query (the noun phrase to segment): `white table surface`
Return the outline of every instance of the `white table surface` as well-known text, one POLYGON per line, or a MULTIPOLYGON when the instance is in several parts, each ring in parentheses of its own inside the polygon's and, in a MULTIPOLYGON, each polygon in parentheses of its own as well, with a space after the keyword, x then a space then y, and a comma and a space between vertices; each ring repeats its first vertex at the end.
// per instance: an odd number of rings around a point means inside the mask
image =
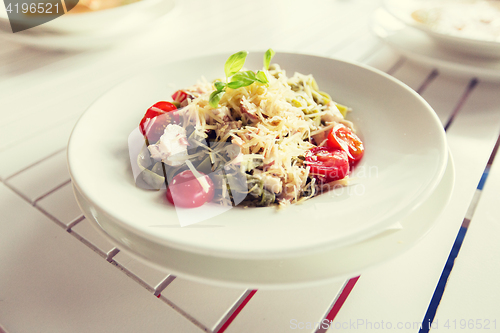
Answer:
POLYGON ((493 159, 500 130, 500 84, 442 74, 434 68, 413 63, 379 41, 370 30, 370 18, 380 2, 369 0, 314 0, 309 2, 292 0, 214 0, 208 1, 178 0, 175 11, 152 31, 109 49, 73 52, 39 49, 0 40, 0 332, 257 332, 314 332, 317 328, 294 329, 293 323, 317 323, 327 316, 346 281, 293 290, 249 290, 218 287, 197 283, 156 270, 120 251, 97 233, 83 216, 75 202, 65 160, 65 149, 70 132, 77 119, 92 102, 109 88, 146 68, 184 58, 219 53, 232 53, 242 49, 263 50, 271 47, 278 52, 299 52, 360 62, 373 66, 398 78, 420 93, 433 107, 446 127, 449 144, 456 166, 456 183, 450 202, 434 227, 422 241, 402 256, 363 272, 332 323, 331 332, 379 332, 390 323, 393 331, 418 332, 462 223, 470 224, 436 314, 433 331, 483 331, 500 332, 500 269, 498 265, 500 221, 500 161, 493 159), (494 161, 483 191, 476 189, 489 160, 494 161))

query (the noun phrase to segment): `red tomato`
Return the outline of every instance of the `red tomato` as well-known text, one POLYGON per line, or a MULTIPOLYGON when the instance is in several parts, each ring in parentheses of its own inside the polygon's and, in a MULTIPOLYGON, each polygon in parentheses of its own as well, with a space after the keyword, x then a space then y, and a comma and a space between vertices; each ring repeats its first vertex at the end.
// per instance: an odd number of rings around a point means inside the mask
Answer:
POLYGON ((157 142, 163 133, 166 126, 173 121, 173 117, 165 115, 169 112, 177 109, 173 103, 162 101, 156 103, 148 109, 141 121, 139 127, 140 130, 143 135, 146 136, 150 144, 157 142))
POLYGON ((328 141, 327 145, 332 148, 336 149, 340 149, 348 152, 350 162, 355 163, 359 161, 362 157, 364 153, 364 148, 363 143, 356 134, 353 133, 351 129, 343 125, 337 126, 339 127, 334 127, 328 136, 328 141))
POLYGON ((203 173, 199 172, 206 180, 209 186, 207 193, 193 173, 189 170, 185 170, 174 177, 170 183, 167 190, 167 198, 169 202, 176 206, 186 208, 193 208, 201 206, 205 203, 211 201, 214 196, 214 185, 211 179, 203 173))
POLYGON ((178 103, 182 103, 188 96, 189 95, 185 92, 181 90, 178 90, 171 96, 173 101, 178 103))
POLYGON ((314 174, 316 179, 321 182, 326 183, 344 178, 349 173, 349 161, 347 153, 342 150, 325 147, 316 147, 309 150, 306 154, 305 159, 306 163, 310 168, 310 172, 314 174))

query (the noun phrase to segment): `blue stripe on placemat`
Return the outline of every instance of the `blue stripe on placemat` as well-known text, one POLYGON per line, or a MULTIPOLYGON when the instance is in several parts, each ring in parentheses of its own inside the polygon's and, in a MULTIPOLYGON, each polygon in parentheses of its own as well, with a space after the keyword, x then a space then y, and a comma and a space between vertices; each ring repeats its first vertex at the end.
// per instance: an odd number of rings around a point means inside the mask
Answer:
MULTIPOLYGON (((468 228, 466 226, 462 226, 458 233, 440 278, 426 313, 422 322, 422 326, 418 333, 429 333, 430 325, 433 321, 439 304, 443 295, 445 287, 452 270, 455 260, 458 255, 468 228)), ((488 165, 485 169, 477 187, 478 190, 482 190, 489 174, 490 168, 488 165)))
POLYGON ((441 299, 444 292, 445 287, 454 264, 454 262, 459 252, 468 228, 462 226, 459 231, 442 273, 439 280, 438 284, 435 290, 429 306, 423 320, 421 330, 420 328, 419 333, 428 333, 429 331, 430 325, 433 321, 439 304, 441 299))
POLYGON ((482 190, 483 188, 487 178, 489 174, 490 168, 491 167, 487 166, 484 171, 482 176, 479 182, 477 189, 482 190))

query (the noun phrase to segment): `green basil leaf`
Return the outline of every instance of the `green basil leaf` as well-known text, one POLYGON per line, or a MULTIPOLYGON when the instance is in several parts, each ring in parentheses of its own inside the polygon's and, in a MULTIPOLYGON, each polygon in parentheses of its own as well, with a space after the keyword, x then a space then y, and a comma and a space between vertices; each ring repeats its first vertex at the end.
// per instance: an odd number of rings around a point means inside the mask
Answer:
POLYGON ((212 92, 209 98, 209 103, 211 107, 216 108, 218 107, 218 104, 221 98, 224 93, 224 91, 219 91, 215 90, 217 91, 212 92))
POLYGON ((249 85, 256 81, 257 80, 256 77, 255 73, 252 71, 247 71, 243 72, 239 72, 233 75, 231 81, 241 81, 249 83, 246 85, 249 85))
POLYGON ((253 81, 249 83, 250 82, 244 81, 231 81, 228 85, 229 88, 233 89, 237 89, 239 88, 248 86, 252 84, 253 82, 253 81))
POLYGON ((225 88, 226 84, 224 82, 216 81, 214 84, 215 87, 217 91, 221 91, 225 88))
POLYGON ((275 51, 270 48, 270 49, 267 50, 264 56, 264 69, 268 70, 270 65, 271 60, 275 54, 275 51))
POLYGON ((239 71, 240 71, 244 64, 248 53, 247 51, 241 51, 234 54, 229 57, 225 64, 224 70, 227 78, 235 74, 239 71))
POLYGON ((266 75, 263 71, 258 71, 256 77, 256 79, 259 83, 264 84, 268 84, 269 82, 266 75))

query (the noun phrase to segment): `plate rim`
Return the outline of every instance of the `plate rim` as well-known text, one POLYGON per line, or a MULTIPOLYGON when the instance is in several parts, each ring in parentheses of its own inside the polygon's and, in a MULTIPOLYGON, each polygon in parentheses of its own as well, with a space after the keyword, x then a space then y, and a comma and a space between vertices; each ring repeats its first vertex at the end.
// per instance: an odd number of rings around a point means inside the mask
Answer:
MULTIPOLYGON (((427 211, 433 210, 426 219, 427 223, 425 230, 409 241, 413 242, 398 252, 376 259, 368 264, 361 264, 347 272, 322 278, 304 278, 282 283, 275 278, 273 282, 267 281, 261 277, 253 282, 244 281, 244 278, 237 278, 233 277, 229 279, 227 274, 220 274, 219 278, 207 277, 201 274, 187 273, 181 269, 164 266, 157 262, 135 251, 109 234, 102 227, 95 217, 89 218, 89 222, 96 231, 121 250, 150 266, 168 273, 197 282, 217 286, 243 288, 272 289, 272 290, 283 289, 312 287, 352 277, 360 274, 366 270, 377 266, 394 259, 405 253, 420 242, 434 227, 450 201, 454 188, 456 173, 454 161, 450 150, 448 148, 448 159, 445 173, 436 190, 443 189, 447 192, 442 204, 429 208, 424 211, 418 209, 402 220, 403 229, 394 231, 357 243, 345 247, 354 252, 359 251, 375 240, 375 245, 381 246, 378 242, 391 243, 408 229, 404 230, 405 226, 405 221, 416 215, 425 215, 427 211)), ((329 256, 338 251, 345 250, 344 248, 324 250, 324 253, 313 254, 309 261, 317 270, 325 267, 323 261, 313 257, 322 258, 329 256)), ((231 264, 228 258, 215 258, 223 261, 225 267, 232 271, 238 271, 231 264)), ((291 261, 299 270, 300 261, 295 258, 287 258, 283 260, 291 261)), ((249 267, 248 272, 243 272, 240 276, 246 276, 257 270, 249 267)), ((167 246, 160 244, 166 252, 178 249, 171 249, 167 246)), ((196 253, 187 253, 196 257, 202 257, 196 253)), ((210 261, 211 256, 205 257, 204 261, 210 261)), ((428 203, 433 200, 432 196, 425 201, 428 203)), ((81 201, 77 200, 78 204, 83 207, 81 201)), ((367 256, 360 255, 365 261, 367 256)), ((265 273, 261 273, 265 277, 269 276, 265 273)), ((181 255, 187 255, 181 251, 181 255)), ((259 260, 255 260, 257 266, 259 260)), ((281 269, 278 264, 277 270, 281 269)), ((310 272, 312 267, 308 266, 310 272)), ((289 274, 282 274, 290 277, 289 274)))

